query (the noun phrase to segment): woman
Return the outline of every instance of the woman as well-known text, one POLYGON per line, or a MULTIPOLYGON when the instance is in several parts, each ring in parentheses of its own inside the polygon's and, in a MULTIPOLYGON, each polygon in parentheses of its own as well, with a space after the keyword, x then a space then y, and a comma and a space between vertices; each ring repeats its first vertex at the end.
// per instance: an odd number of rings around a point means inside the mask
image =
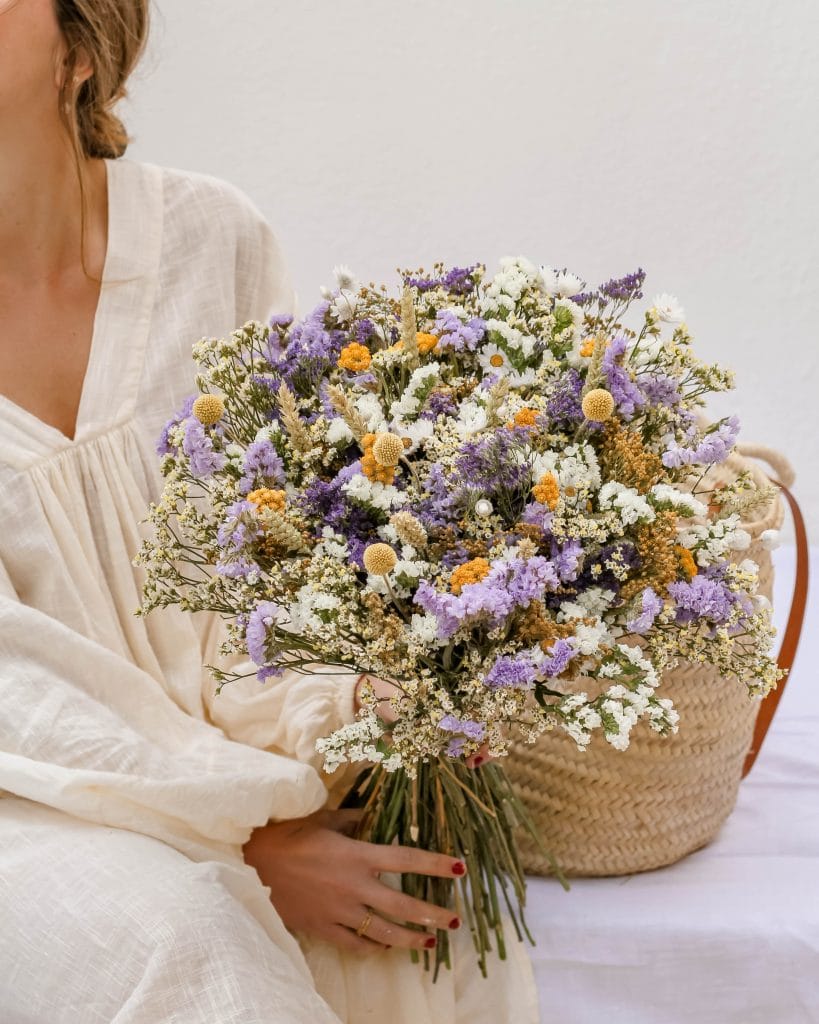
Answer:
POLYGON ((137 619, 140 579, 131 565, 146 504, 160 492, 153 445, 165 418, 191 388, 190 342, 292 305, 292 294, 275 240, 256 210, 238 192, 215 180, 121 160, 128 138, 111 111, 145 43, 148 0, 0 0, 0 544, 0 1019, 6 1024, 128 1022, 356 1022, 388 1015, 393 1024, 537 1020, 528 962, 514 943, 509 964, 492 963, 489 983, 479 979, 467 931, 455 933, 455 968, 434 984, 406 951, 434 945, 434 929, 460 926, 452 911, 409 899, 380 879, 404 871, 452 877, 465 869, 453 858, 417 850, 360 843, 346 835, 350 815, 324 809, 332 799, 318 766, 313 741, 355 715, 355 678, 348 676, 289 676, 272 686, 234 684, 217 697, 202 664, 217 655, 219 619, 167 611, 137 619))

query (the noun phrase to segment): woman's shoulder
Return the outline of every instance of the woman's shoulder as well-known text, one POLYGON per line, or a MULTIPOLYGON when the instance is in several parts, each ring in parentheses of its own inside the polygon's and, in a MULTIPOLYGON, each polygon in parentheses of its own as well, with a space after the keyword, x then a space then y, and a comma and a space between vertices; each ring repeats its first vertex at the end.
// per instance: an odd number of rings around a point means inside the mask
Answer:
POLYGON ((267 227, 266 220, 254 202, 238 187, 213 175, 122 158, 117 162, 124 174, 162 188, 163 232, 177 235, 188 245, 207 241, 211 243, 217 241, 234 246, 243 242, 254 242, 267 227))

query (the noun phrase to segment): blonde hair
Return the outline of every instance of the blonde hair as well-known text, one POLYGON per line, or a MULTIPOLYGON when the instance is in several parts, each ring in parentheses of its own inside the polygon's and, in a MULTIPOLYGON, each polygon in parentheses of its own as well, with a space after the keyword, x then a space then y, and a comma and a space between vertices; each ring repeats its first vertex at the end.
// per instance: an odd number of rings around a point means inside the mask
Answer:
POLYGON ((125 127, 111 109, 127 94, 126 84, 144 49, 148 30, 150 0, 54 0, 56 17, 66 45, 65 71, 59 99, 60 111, 68 129, 78 162, 80 158, 118 158, 125 153, 129 140, 125 127), (92 75, 78 86, 76 70, 80 63, 90 62, 92 75))

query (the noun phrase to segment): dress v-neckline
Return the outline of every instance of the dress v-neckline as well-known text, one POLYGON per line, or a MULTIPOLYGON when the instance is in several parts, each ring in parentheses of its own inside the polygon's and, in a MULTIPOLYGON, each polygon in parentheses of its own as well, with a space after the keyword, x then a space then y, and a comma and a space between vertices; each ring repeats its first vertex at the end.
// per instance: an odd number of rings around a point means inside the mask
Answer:
MULTIPOLYGON (((95 313, 87 364, 81 390, 73 437, 0 393, 0 415, 11 420, 12 436, 7 442, 22 441, 29 457, 37 458, 76 446, 123 423, 133 415, 157 285, 161 247, 163 197, 161 169, 120 158, 106 161, 108 208, 108 237, 100 292, 95 313)), ((6 442, 0 441, 0 457, 5 455, 6 442)))

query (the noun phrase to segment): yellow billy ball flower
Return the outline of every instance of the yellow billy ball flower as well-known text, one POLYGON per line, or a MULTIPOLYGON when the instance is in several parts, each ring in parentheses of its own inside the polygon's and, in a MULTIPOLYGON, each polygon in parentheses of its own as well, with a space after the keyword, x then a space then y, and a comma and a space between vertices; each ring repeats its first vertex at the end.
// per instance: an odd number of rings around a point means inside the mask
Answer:
POLYGON ((397 556, 394 550, 386 543, 377 543, 368 546, 364 552, 363 559, 366 570, 372 575, 383 576, 392 571, 397 563, 397 556))
POLYGON ((198 397, 193 404, 192 410, 193 414, 203 425, 208 426, 213 425, 221 419, 225 411, 225 407, 223 399, 217 395, 209 394, 203 394, 198 397))
POLYGON ((608 390, 597 388, 587 392, 582 401, 582 410, 586 419, 595 422, 604 422, 610 418, 614 410, 615 405, 613 396, 608 390))
POLYGON ((404 446, 402 438, 392 433, 378 433, 372 447, 372 453, 378 463, 382 466, 395 467, 404 451, 404 446))

